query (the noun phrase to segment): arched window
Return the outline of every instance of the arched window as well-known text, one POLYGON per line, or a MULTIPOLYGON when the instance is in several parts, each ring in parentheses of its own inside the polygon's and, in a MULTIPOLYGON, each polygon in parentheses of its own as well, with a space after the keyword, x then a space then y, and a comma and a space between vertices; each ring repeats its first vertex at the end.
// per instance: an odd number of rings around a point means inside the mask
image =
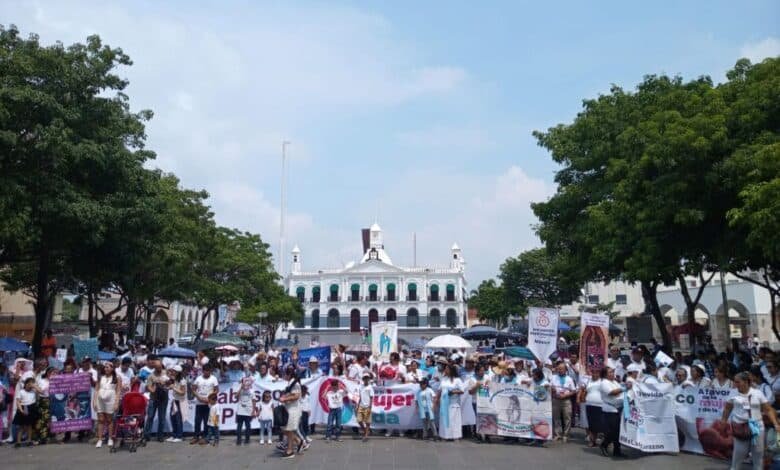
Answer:
POLYGON ((379 321, 378 311, 377 310, 373 308, 369 310, 368 317, 369 325, 368 327, 370 332, 371 325, 375 322, 379 321))
POLYGON ((453 309, 447 309, 446 314, 446 326, 449 328, 453 328, 457 327, 457 312, 453 309))
POLYGON ((376 301, 378 300, 377 296, 378 290, 378 286, 375 284, 370 284, 368 288, 369 293, 368 300, 372 302, 376 301))
POLYGON ((396 301, 396 287, 394 283, 389 283, 386 288, 387 290, 387 296, 386 300, 389 301, 396 301))
POLYGON ((436 284, 432 284, 430 287, 430 293, 429 300, 432 301, 439 301, 439 286, 436 284))
POLYGON ((408 289, 408 293, 407 300, 412 301, 416 301, 417 299, 417 285, 414 283, 409 283, 407 287, 408 289))
POLYGON ((311 328, 316 329, 320 328, 320 313, 319 309, 314 309, 311 314, 311 328))
POLYGON ((418 327, 419 325, 419 314, 416 308, 410 308, 407 312, 407 319, 406 323, 408 327, 418 327))
POLYGON ((429 312, 429 316, 428 321, 430 327, 440 327, 441 325, 441 318, 440 311, 437 309, 433 309, 429 312))
POLYGON ((447 284, 446 289, 446 298, 445 300, 449 302, 455 301, 455 286, 452 284, 447 284))
POLYGON ((395 309, 391 309, 393 308, 389 309, 388 309, 386 313, 386 320, 389 321, 396 321, 396 313, 395 309))
POLYGON ((339 326, 339 311, 336 309, 330 309, 328 313, 327 322, 327 327, 330 328, 338 328, 339 326))
POLYGON ((350 332, 360 332, 360 311, 357 309, 353 309, 350 313, 350 332))
POLYGON ((303 286, 299 286, 296 290, 296 296, 302 304, 305 300, 305 287, 303 286))
POLYGON ((319 303, 320 301, 320 286, 314 286, 312 290, 312 302, 319 303))
POLYGON ((338 301, 339 291, 339 286, 336 284, 332 284, 330 287, 330 292, 329 301, 333 302, 337 302, 338 301))
POLYGON ((356 283, 351 285, 351 290, 350 288, 351 293, 350 300, 353 301, 359 301, 360 299, 360 285, 356 283))

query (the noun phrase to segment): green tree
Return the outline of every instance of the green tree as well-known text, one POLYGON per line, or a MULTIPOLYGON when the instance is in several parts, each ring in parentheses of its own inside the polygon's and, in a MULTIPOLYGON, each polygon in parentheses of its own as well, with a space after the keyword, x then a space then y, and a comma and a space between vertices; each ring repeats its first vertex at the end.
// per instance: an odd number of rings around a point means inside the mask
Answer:
POLYGON ((482 282, 477 289, 472 291, 468 301, 468 307, 477 309, 479 321, 486 321, 499 327, 503 326, 511 312, 510 306, 507 301, 507 296, 505 290, 501 285, 497 285, 495 280, 491 279, 482 282))
POLYGON ((246 321, 252 323, 262 323, 267 326, 270 336, 270 341, 274 342, 276 332, 280 325, 302 319, 304 314, 304 309, 302 303, 294 296, 287 295, 282 286, 275 284, 267 294, 267 299, 253 306, 247 310, 250 314, 241 317, 242 321, 246 321), (265 317, 261 319, 258 315, 261 312, 266 313, 265 317))
POLYGON ((511 311, 524 315, 530 307, 557 307, 570 303, 579 296, 578 284, 572 282, 567 274, 555 269, 556 261, 543 247, 526 251, 514 258, 509 258, 501 265, 499 276, 511 311))
POLYGON ((128 82, 114 73, 115 67, 132 65, 129 57, 120 50, 104 46, 97 36, 90 36, 85 44, 41 46, 35 34, 23 39, 16 27, 0 27, 0 185, 0 216, 4 221, 0 234, 1 261, 9 266, 4 273, 11 283, 29 290, 34 295, 36 324, 33 340, 34 353, 39 354, 43 329, 50 321, 52 289, 58 287, 52 280, 60 276, 68 276, 68 255, 74 246, 102 236, 105 227, 101 225, 111 208, 107 203, 115 192, 115 181, 154 155, 144 149, 144 122, 152 116, 150 112, 130 113, 128 97, 123 92, 128 82))

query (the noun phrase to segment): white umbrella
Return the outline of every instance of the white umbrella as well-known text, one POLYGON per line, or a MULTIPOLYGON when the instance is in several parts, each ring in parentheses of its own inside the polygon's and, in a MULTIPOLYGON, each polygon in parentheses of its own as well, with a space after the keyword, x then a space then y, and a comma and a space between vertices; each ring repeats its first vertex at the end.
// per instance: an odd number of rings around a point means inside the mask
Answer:
POLYGON ((473 346, 467 340, 455 335, 441 335, 431 340, 425 345, 425 349, 450 349, 473 348, 473 346))

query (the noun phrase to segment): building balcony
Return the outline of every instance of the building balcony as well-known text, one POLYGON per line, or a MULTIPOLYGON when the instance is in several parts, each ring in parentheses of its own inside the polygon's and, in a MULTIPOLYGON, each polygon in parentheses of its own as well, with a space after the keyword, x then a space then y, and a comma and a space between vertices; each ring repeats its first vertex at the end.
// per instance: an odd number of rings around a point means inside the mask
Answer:
POLYGON ((392 296, 392 298, 389 296, 384 296, 382 299, 383 301, 388 302, 397 302, 398 300, 397 296, 392 296))

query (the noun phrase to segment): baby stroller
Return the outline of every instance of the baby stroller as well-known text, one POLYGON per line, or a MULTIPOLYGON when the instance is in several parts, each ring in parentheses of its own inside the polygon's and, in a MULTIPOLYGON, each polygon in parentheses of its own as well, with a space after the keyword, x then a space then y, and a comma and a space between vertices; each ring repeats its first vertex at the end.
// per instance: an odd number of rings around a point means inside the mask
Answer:
POLYGON ((145 441, 143 438, 143 429, 146 416, 147 400, 143 394, 136 392, 129 392, 122 398, 121 407, 121 415, 116 418, 114 424, 114 434, 113 436, 114 446, 109 449, 112 454, 125 443, 128 444, 130 452, 135 452, 138 446, 145 446, 145 441))

